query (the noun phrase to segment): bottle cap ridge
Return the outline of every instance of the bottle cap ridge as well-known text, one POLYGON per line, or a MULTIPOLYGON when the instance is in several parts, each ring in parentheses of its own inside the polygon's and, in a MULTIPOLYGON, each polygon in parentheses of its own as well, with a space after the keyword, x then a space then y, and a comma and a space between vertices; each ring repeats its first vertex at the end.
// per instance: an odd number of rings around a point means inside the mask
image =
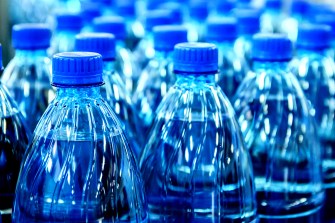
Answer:
POLYGON ((164 26, 155 26, 153 30, 154 42, 154 48, 157 50, 162 50, 173 51, 175 45, 179 43, 186 42, 187 42, 187 30, 185 27, 176 25, 166 25, 164 26))
POLYGON ((57 86, 79 86, 102 85, 103 83, 103 79, 102 75, 103 71, 103 63, 101 54, 90 52, 65 52, 63 53, 59 53, 54 55, 52 61, 52 85, 57 86))
POLYGON ((175 46, 174 51, 174 72, 197 73, 201 73, 218 72, 218 50, 216 45, 208 43, 199 43, 201 42, 193 43, 180 43, 175 46))
POLYGON ((18 49, 25 49, 29 50, 40 49, 46 49, 51 46, 50 45, 50 41, 52 34, 51 30, 46 24, 36 23, 26 23, 22 24, 18 24, 13 26, 12 31, 12 42, 13 48, 18 49))
POLYGON ((285 34, 255 34, 253 37, 252 45, 253 45, 251 56, 253 60, 276 61, 286 61, 292 59, 293 53, 293 48, 292 43, 285 34))

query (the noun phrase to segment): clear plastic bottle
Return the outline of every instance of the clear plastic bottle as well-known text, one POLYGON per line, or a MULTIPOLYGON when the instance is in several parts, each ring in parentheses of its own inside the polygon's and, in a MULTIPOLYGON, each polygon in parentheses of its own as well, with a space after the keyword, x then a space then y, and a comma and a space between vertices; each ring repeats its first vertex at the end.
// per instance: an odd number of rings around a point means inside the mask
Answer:
POLYGON ((81 30, 83 26, 83 23, 81 15, 77 13, 73 13, 63 12, 55 15, 56 21, 56 27, 51 45, 50 53, 49 54, 53 55, 60 52, 66 52, 73 51, 75 46, 75 36, 80 33, 81 30))
POLYGON ((335 65, 333 59, 328 56, 327 52, 330 47, 330 34, 331 30, 329 26, 321 25, 314 25, 308 24, 300 26, 296 45, 297 49, 297 55, 290 65, 291 70, 297 77, 306 96, 310 101, 313 107, 312 112, 315 116, 318 129, 318 133, 323 151, 323 163, 324 185, 326 190, 325 215, 324 222, 330 222, 335 220, 334 208, 335 208, 334 200, 335 188, 335 109, 334 105, 335 93, 335 65))
POLYGON ((248 75, 241 84, 233 100, 233 104, 245 141, 246 145, 250 152, 254 168, 255 182, 257 194, 258 212, 262 223, 320 222, 319 210, 323 204, 324 196, 321 167, 321 151, 316 132, 314 118, 310 113, 310 106, 295 76, 289 70, 288 63, 292 58, 292 42, 283 34, 259 34, 254 36, 252 54, 254 75, 248 75))
POLYGON ((252 40, 252 36, 260 31, 260 11, 255 9, 240 9, 238 8, 233 10, 234 15, 237 20, 237 29, 238 37, 235 42, 234 47, 236 53, 240 58, 244 58, 247 64, 251 67, 251 58, 252 40))
POLYGON ((184 26, 171 25, 169 26, 156 26, 153 31, 154 41, 155 57, 151 60, 143 71, 140 77, 137 88, 133 96, 133 100, 136 110, 138 111, 143 124, 144 133, 147 133, 156 115, 156 110, 161 101, 175 81, 175 77, 173 70, 172 58, 174 46, 178 43, 187 42, 187 30, 184 26))
POLYGON ((153 43, 153 37, 152 30, 154 26, 165 25, 171 25, 173 22, 171 11, 167 10, 162 10, 159 9, 155 10, 148 10, 142 19, 142 24, 144 28, 145 32, 145 35, 136 48, 133 52, 134 57, 135 61, 139 64, 140 69, 143 70, 147 65, 149 61, 153 58, 155 53, 153 43))
MULTIPOLYGON (((11 223, 11 216, 14 199, 15 188, 20 169, 20 165, 27 146, 31 137, 31 133, 25 121, 14 100, 10 96, 5 86, 0 83, 0 223, 11 223)), ((3 71, 2 56, 2 48, 0 43, 0 75, 3 71)))
POLYGON ((54 97, 54 90, 50 87, 51 69, 51 62, 47 55, 47 49, 50 45, 51 31, 45 24, 19 24, 13 26, 12 35, 12 44, 15 50, 15 55, 8 65, 5 69, 1 78, 2 83, 6 85, 11 95, 18 104, 20 110, 27 121, 27 124, 32 132, 35 128, 35 127, 48 105, 54 97))
POLYGON ((140 167, 144 180, 148 198, 150 222, 256 222, 256 208, 252 168, 250 158, 244 147, 243 139, 231 105, 219 86, 215 84, 215 75, 218 70, 218 51, 215 45, 206 43, 183 43, 175 45, 174 58, 174 71, 177 76, 177 80, 175 84, 168 92, 157 110, 157 114, 146 145, 140 160, 140 167))
POLYGON ((93 23, 93 28, 95 32, 99 32, 110 33, 114 35, 116 39, 116 54, 115 69, 120 75, 124 83, 129 94, 131 96, 136 87, 141 70, 131 51, 125 46, 125 41, 127 37, 127 32, 125 20, 121 17, 117 16, 107 16, 105 17, 100 17, 95 19, 93 23))
POLYGON ((279 33, 281 24, 284 19, 283 8, 283 1, 281 0, 265 0, 264 12, 261 17, 261 32, 266 33, 279 33))
POLYGON ((233 18, 217 18, 208 20, 207 24, 206 41, 216 44, 218 48, 219 52, 219 71, 215 78, 215 80, 222 89, 230 101, 249 69, 248 65, 245 60, 237 55, 234 49, 234 44, 237 38, 237 21, 233 18))
POLYGON ((32 141, 28 147, 24 164, 21 169, 17 185, 13 216, 13 223, 26 222, 147 222, 148 216, 144 189, 138 168, 132 151, 116 116, 110 107, 100 94, 100 87, 103 83, 103 63, 102 58, 99 54, 88 52, 57 53, 53 58, 53 72, 52 83, 57 89, 56 97, 48 107, 35 130, 32 141))
POLYGON ((116 54, 115 39, 112 34, 102 33, 87 33, 85 34, 80 34, 76 36, 76 51, 96 52, 102 55, 104 64, 103 73, 104 84, 101 89, 101 94, 102 96, 112 108, 121 122, 124 131, 133 150, 137 158, 141 151, 143 142, 142 125, 139 116, 132 103, 131 98, 119 74, 115 69, 115 60, 116 54))

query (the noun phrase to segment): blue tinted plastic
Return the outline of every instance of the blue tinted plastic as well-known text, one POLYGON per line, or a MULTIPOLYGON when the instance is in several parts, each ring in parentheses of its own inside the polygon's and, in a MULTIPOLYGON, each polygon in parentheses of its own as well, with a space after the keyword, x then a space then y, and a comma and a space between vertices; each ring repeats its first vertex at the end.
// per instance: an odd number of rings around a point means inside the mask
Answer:
MULTIPOLYGON (((6 88, 0 83, 0 222, 5 223, 11 222, 11 216, 13 203, 15 195, 15 188, 19 173, 21 162, 27 146, 31 137, 31 133, 27 125, 15 102, 10 96, 6 88)), ((0 67, 0 75, 2 72, 2 67, 0 67)), ((0 55, 0 61, 3 59, 0 55)), ((0 52, 1 50, 1 44, 0 46, 0 52)))
POLYGON ((27 123, 31 131, 34 130, 37 123, 50 102, 54 97, 54 91, 50 85, 50 81, 51 75, 50 71, 51 67, 51 62, 47 55, 46 50, 16 50, 15 58, 13 58, 5 69, 3 74, 1 80, 7 87, 11 95, 17 103, 20 110, 27 121, 27 123))
POLYGON ((313 221, 314 215, 322 206, 324 197, 321 174, 321 149, 318 142, 313 118, 310 113, 310 107, 296 78, 288 69, 287 62, 255 62, 253 68, 254 74, 247 76, 241 84, 233 100, 233 104, 247 147, 250 152, 254 168, 255 182, 257 192, 258 212, 262 222, 320 222, 320 218, 313 221))
POLYGON ((16 196, 13 217, 13 222, 147 222, 147 208, 143 185, 137 165, 119 121, 109 105, 101 98, 99 86, 88 86, 82 87, 58 88, 56 97, 49 106, 38 125, 34 133, 33 140, 29 146, 25 161, 20 173, 16 191, 16 196))
POLYGON ((228 100, 224 95, 220 87, 215 84, 214 71, 207 74, 200 74, 195 72, 178 74, 176 83, 168 92, 160 105, 145 148, 140 159, 140 165, 144 180, 148 198, 151 222, 254 222, 256 215, 252 168, 248 154, 244 149, 243 139, 234 116, 234 112, 228 100))
MULTIPOLYGON (((335 219, 333 196, 335 189, 335 177, 334 179, 335 167, 334 163, 335 157, 335 118, 335 110, 333 104, 335 94, 334 90, 335 78, 335 65, 333 60, 326 54, 327 48, 320 50, 307 49, 300 47, 297 51, 297 57, 290 63, 290 68, 297 77, 306 96, 310 101, 313 107, 312 113, 314 114, 318 129, 317 129, 322 148, 323 148, 323 170, 324 182, 326 190, 325 216, 324 223, 335 219)), ((320 39, 323 44, 325 39, 320 39)))
POLYGON ((266 3, 264 12, 261 17, 261 22, 260 24, 261 28, 261 32, 266 33, 279 33, 282 20, 284 19, 283 11, 283 1, 281 0, 266 0, 265 3, 266 3))

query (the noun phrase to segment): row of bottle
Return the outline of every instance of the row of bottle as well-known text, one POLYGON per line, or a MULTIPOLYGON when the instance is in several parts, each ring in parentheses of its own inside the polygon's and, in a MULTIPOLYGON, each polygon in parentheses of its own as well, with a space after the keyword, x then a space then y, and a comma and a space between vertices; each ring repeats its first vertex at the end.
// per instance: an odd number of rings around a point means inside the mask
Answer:
POLYGON ((119 90, 108 91, 111 79, 115 85, 111 89, 120 89, 117 80, 121 80, 110 64, 115 54, 115 38, 109 34, 89 34, 78 36, 78 47, 93 47, 88 51, 100 51, 102 56, 92 53, 65 53, 54 55, 52 83, 57 89, 57 96, 49 105, 35 130, 31 142, 29 131, 13 102, 5 91, 4 118, 2 124, 3 135, 7 144, 2 151, 2 165, 7 169, 5 193, 1 195, 10 201, 1 213, 10 213, 11 199, 19 167, 19 160, 23 157, 23 163, 17 187, 13 218, 13 222, 68 221, 84 222, 105 221, 146 221, 149 215, 152 222, 252 222, 257 221, 256 206, 261 221, 268 222, 281 219, 285 222, 296 221, 299 216, 301 222, 321 222, 319 210, 324 203, 324 188, 326 192, 325 215, 332 215, 333 167, 333 110, 334 62, 328 55, 330 28, 325 26, 307 25, 301 30, 301 38, 297 48, 301 53, 291 64, 299 63, 296 75, 289 71, 293 52, 291 41, 286 36, 261 34, 254 36, 251 56, 253 69, 244 79, 231 103, 215 81, 218 71, 218 50, 215 45, 206 43, 187 43, 175 45, 173 71, 177 79, 161 102, 139 160, 142 177, 138 171, 133 142, 138 139, 138 135, 129 138, 129 130, 114 112, 122 106, 116 102, 113 108, 108 102, 108 92, 117 101, 119 90), (308 97, 321 95, 316 101, 306 99, 301 86, 305 89, 308 97), (104 81, 106 85, 100 96, 100 86, 104 81))

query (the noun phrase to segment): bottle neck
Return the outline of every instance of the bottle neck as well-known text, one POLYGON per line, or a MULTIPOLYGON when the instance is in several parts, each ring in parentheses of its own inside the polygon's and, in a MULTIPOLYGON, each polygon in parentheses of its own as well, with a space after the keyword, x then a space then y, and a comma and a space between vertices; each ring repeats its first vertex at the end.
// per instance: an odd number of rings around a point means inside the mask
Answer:
POLYGON ((103 72, 104 74, 102 75, 106 76, 111 75, 114 73, 115 69, 115 60, 104 60, 103 63, 103 72))
POLYGON ((253 71, 264 70, 272 69, 273 70, 284 70, 288 69, 288 67, 289 61, 253 61, 253 66, 252 64, 253 70, 253 71))
POLYGON ((17 49, 15 52, 15 56, 18 57, 47 57, 47 49, 43 49, 27 50, 17 49))
POLYGON ((97 98, 101 97, 100 92, 100 86, 85 86, 87 87, 80 86, 76 86, 74 87, 58 87, 57 90, 57 97, 64 97, 87 98, 97 98))
MULTIPOLYGON (((214 72, 206 74, 201 73, 201 74, 194 73, 190 73, 176 72, 177 82, 177 84, 182 85, 191 83, 202 84, 215 84, 215 74, 218 72, 214 72)), ((192 87, 192 85, 188 85, 191 87, 192 87)))

